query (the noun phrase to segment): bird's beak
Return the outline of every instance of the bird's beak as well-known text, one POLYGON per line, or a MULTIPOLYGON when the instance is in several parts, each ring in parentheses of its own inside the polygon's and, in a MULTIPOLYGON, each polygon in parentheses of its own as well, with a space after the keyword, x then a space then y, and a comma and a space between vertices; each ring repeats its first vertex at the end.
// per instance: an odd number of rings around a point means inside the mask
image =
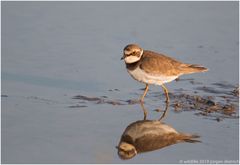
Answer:
POLYGON ((124 58, 124 57, 125 56, 121 57, 121 60, 125 59, 124 58))

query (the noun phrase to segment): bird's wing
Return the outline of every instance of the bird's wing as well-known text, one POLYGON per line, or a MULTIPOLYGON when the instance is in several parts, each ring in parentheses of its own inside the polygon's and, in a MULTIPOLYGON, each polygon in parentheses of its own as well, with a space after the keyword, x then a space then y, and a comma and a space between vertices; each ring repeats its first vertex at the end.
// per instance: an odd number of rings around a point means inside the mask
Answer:
POLYGON ((164 75, 168 76, 168 75, 172 76, 176 76, 180 74, 178 68, 182 63, 172 58, 166 56, 162 54, 160 54, 153 52, 145 50, 142 59, 143 57, 141 64, 140 63, 140 68, 144 70, 146 72, 150 74, 157 75, 164 75))
POLYGON ((166 134, 161 135, 155 134, 145 134, 145 135, 140 137, 136 139, 134 145, 138 152, 144 152, 151 151, 155 150, 160 149, 167 146, 178 143, 177 139, 178 135, 179 134, 173 133, 168 133, 166 134))

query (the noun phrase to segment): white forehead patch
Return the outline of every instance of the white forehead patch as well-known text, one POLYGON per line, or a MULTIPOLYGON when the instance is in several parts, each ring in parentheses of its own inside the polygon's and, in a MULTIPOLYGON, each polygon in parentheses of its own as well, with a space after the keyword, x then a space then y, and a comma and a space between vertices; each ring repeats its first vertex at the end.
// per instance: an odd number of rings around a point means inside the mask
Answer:
POLYGON ((133 56, 128 56, 126 57, 125 57, 124 61, 127 63, 132 63, 137 62, 140 58, 141 57, 133 56))
POLYGON ((142 56, 143 52, 143 50, 141 50, 141 53, 139 57, 132 55, 132 57, 130 54, 133 52, 131 51, 124 50, 124 54, 126 55, 130 55, 130 56, 125 57, 124 60, 126 63, 130 64, 138 61, 138 59, 139 61, 142 56))
MULTIPOLYGON (((130 56, 132 55, 125 57, 124 61, 126 61, 124 62, 131 64, 129 63, 133 63, 139 61, 143 53, 143 51, 142 49, 140 56, 139 57, 135 56, 130 56)), ((126 51, 125 49, 124 53, 127 55, 128 55, 133 51, 126 51)))
POLYGON ((128 55, 132 53, 132 51, 124 50, 124 54, 128 55))

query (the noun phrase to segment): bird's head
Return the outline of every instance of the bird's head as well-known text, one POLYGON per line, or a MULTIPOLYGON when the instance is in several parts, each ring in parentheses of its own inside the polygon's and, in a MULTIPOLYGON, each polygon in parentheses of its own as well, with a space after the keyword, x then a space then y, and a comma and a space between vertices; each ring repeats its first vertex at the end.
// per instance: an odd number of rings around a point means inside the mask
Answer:
POLYGON ((125 63, 129 64, 134 63, 140 60, 141 57, 143 53, 143 49, 139 46, 135 44, 130 44, 126 46, 123 51, 123 57, 121 59, 123 60, 124 58, 125 63))
POLYGON ((118 150, 118 154, 121 159, 130 159, 134 157, 136 154, 137 156, 137 152, 135 147, 131 144, 125 142, 121 142, 117 148, 118 150))

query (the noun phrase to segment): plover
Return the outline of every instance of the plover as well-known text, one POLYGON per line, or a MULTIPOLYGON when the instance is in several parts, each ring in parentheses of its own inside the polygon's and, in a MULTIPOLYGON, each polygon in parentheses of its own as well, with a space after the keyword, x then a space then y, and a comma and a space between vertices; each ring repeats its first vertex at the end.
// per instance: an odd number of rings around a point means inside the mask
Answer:
POLYGON ((118 147, 117 145, 118 153, 119 157, 122 159, 128 159, 132 158, 138 154, 139 153, 156 150, 168 146, 178 143, 183 142, 187 142, 191 143, 200 142, 202 142, 195 138, 199 138, 200 136, 193 134, 181 133, 177 131, 172 127, 166 124, 156 120, 140 120, 130 124, 125 130, 122 135, 118 147))
POLYGON ((128 72, 134 79, 138 81, 146 84, 146 86, 143 94, 140 99, 142 103, 146 94, 149 88, 149 84, 161 85, 164 91, 167 104, 169 101, 168 91, 167 89, 164 85, 164 84, 172 81, 184 74, 189 74, 199 72, 204 72, 208 70, 208 69, 200 65, 194 64, 189 64, 183 63, 165 55, 151 51, 147 50, 143 50, 141 47, 136 44, 129 44, 124 48, 123 52, 123 56, 121 59, 125 61, 126 67, 128 72))

